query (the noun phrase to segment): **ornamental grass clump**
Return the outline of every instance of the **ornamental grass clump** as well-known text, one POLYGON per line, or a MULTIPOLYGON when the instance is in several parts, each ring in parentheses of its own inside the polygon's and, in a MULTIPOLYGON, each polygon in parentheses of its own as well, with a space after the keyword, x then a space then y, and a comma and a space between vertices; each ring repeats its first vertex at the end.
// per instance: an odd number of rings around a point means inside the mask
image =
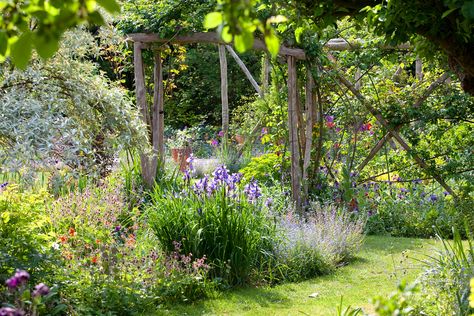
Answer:
POLYGON ((241 175, 237 173, 231 175, 224 166, 220 166, 213 172, 212 176, 207 175, 193 183, 187 180, 179 192, 173 191, 165 191, 158 187, 154 190, 152 206, 147 211, 150 226, 164 249, 170 254, 175 250, 175 242, 179 242, 184 253, 190 253, 195 257, 201 258, 205 256, 210 267, 209 275, 231 285, 240 284, 248 282, 253 271, 262 266, 272 251, 272 240, 275 235, 274 224, 269 218, 265 207, 260 199, 260 189, 257 183, 253 181, 244 188, 241 184, 241 175))
POLYGON ((285 278, 289 280, 300 280, 327 273, 353 257, 360 247, 363 241, 364 222, 359 219, 354 219, 348 214, 332 208, 324 209, 320 209, 314 208, 309 215, 300 216, 291 211, 286 214, 277 225, 282 236, 281 241, 277 246, 277 258, 285 269, 283 269, 285 278))

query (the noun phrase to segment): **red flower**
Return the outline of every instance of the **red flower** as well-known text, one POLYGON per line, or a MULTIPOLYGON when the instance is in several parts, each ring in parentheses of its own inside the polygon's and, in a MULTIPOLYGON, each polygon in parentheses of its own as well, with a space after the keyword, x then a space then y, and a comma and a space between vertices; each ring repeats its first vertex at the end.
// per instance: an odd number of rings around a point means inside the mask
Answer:
POLYGON ((98 257, 97 256, 93 256, 91 259, 91 261, 94 265, 95 264, 98 262, 98 257))
POLYGON ((59 237, 59 241, 64 244, 64 242, 65 244, 68 240, 67 236, 62 235, 62 236, 59 237))
POLYGON ((75 236, 76 234, 76 233, 75 229, 71 227, 70 229, 69 227, 69 235, 71 236, 75 236))
POLYGON ((331 129, 331 128, 335 127, 335 123, 333 122, 326 122, 326 126, 331 129))

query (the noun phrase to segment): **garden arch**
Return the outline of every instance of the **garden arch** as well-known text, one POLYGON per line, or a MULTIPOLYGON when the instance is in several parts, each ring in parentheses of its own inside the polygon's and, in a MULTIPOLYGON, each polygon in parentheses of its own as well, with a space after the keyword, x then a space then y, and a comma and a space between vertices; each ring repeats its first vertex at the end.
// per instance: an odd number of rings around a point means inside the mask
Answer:
MULTIPOLYGON (((215 44, 219 46, 221 77, 221 92, 223 108, 223 130, 229 125, 225 118, 225 111, 227 106, 227 66, 225 56, 225 46, 237 61, 244 72, 258 93, 262 95, 261 90, 244 65, 238 62, 238 57, 229 45, 223 41, 217 33, 209 32, 198 32, 171 38, 161 38, 158 34, 136 33, 127 35, 127 40, 134 43, 134 61, 135 83, 137 104, 141 112, 142 120, 151 130, 153 151, 152 155, 145 153, 141 153, 141 164, 144 181, 151 186, 154 181, 159 163, 164 157, 164 97, 162 65, 160 46, 166 43, 187 44, 198 43, 215 44), (142 53, 145 48, 154 51, 154 80, 153 104, 149 112, 146 99, 144 67, 142 53)), ((314 107, 317 97, 314 90, 315 84, 309 69, 306 84, 305 121, 302 117, 297 84, 297 61, 307 60, 303 49, 280 46, 279 56, 286 58, 288 67, 288 115, 289 141, 291 157, 291 184, 292 198, 298 209, 302 203, 302 188, 308 177, 307 171, 311 161, 310 155, 313 143, 312 134, 312 129, 318 115, 314 107)), ((412 149, 399 133, 401 126, 392 127, 389 123, 370 103, 360 92, 360 71, 356 75, 355 85, 339 71, 336 59, 328 52, 328 57, 331 63, 331 68, 336 71, 337 80, 354 95, 387 131, 386 135, 377 143, 363 163, 358 168, 359 172, 373 158, 386 142, 393 138, 397 141, 402 148, 408 152, 419 166, 424 169, 451 195, 457 196, 438 173, 431 171, 427 163, 417 154, 412 149)), ((360 43, 350 43, 343 39, 332 39, 325 44, 325 48, 329 51, 360 49, 360 43)), ((448 74, 444 74, 432 84, 413 105, 420 105, 439 86, 448 78, 448 74)), ((265 43, 259 39, 254 39, 253 50, 266 51, 265 43)), ((417 60, 417 77, 422 78, 421 62, 417 60)), ((410 45, 400 45, 395 49, 407 49, 410 45)), ((392 49, 395 47, 381 47, 392 49)))

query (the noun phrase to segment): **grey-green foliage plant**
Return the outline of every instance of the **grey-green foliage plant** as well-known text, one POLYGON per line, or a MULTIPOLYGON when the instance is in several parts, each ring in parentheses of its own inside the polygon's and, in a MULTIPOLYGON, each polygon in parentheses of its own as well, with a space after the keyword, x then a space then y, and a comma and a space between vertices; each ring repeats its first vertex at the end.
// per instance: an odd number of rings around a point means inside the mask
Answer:
POLYGON ((423 305, 428 310, 437 315, 471 315, 472 310, 469 306, 469 295, 470 291, 469 284, 470 279, 474 276, 474 242, 471 235, 467 240, 463 241, 458 230, 453 229, 453 235, 454 237, 452 241, 446 240, 438 235, 438 239, 442 244, 441 249, 436 251, 436 253, 428 258, 425 262, 427 268, 421 280, 423 287, 423 305))
POLYGON ((94 37, 83 29, 77 29, 67 33, 57 54, 46 62, 35 57, 25 71, 16 70, 8 64, 0 65, 0 145, 3 149, 0 153, 0 160, 17 164, 34 161, 36 166, 42 166, 58 162, 73 169, 85 172, 98 171, 102 174, 107 172, 117 152, 123 148, 135 146, 140 147, 146 138, 142 131, 142 124, 125 90, 115 83, 108 80, 100 71, 96 63, 92 62, 90 58, 99 58, 100 49, 94 37))

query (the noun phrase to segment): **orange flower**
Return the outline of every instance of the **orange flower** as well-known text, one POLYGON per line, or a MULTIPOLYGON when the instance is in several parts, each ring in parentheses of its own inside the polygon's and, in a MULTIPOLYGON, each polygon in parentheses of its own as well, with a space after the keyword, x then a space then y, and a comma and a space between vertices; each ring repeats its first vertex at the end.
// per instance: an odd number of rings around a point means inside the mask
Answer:
POLYGON ((71 260, 73 257, 72 253, 68 252, 67 251, 64 255, 64 256, 66 259, 71 260))
POLYGON ((135 243, 135 236, 132 234, 131 233, 128 237, 126 244, 129 246, 133 246, 135 243))
POLYGON ((94 256, 91 258, 91 262, 94 264, 96 264, 98 260, 98 257, 96 256, 94 256))
POLYGON ((72 227, 70 228, 69 229, 69 235, 71 236, 75 236, 76 234, 76 232, 74 228, 72 227))
POLYGON ((67 242, 68 240, 67 236, 62 235, 62 236, 59 237, 59 241, 63 244, 67 242))
POLYGON ((95 244, 100 244, 102 242, 98 239, 97 238, 95 242, 97 243, 95 244))

